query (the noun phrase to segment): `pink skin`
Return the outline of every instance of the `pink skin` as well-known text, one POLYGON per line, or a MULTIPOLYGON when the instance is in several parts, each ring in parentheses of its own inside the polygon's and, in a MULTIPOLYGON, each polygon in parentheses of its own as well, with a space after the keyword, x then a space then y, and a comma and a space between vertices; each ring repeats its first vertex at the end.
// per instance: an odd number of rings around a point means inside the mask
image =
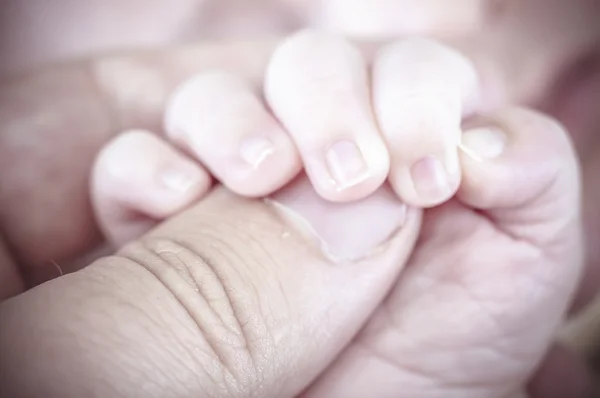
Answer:
POLYGON ((274 193, 304 169, 317 192, 326 200, 340 202, 359 200, 371 194, 387 180, 404 202, 417 207, 429 207, 442 203, 454 195, 460 182, 459 151, 462 119, 482 107, 486 94, 481 87, 476 66, 458 52, 435 42, 424 40, 401 40, 382 47, 370 63, 357 47, 339 37, 314 31, 303 31, 284 40, 271 57, 264 84, 265 103, 250 84, 225 72, 205 73, 187 80, 171 95, 166 107, 164 125, 169 141, 163 142, 147 132, 129 132, 117 137, 103 149, 98 158, 92 183, 93 197, 99 221, 106 235, 119 247, 153 225, 152 221, 167 218, 198 200, 208 190, 209 172, 231 190, 244 196, 259 197, 274 193))
MULTIPOLYGON (((573 294, 582 267, 578 172, 575 156, 565 131, 551 119, 525 109, 508 109, 495 114, 462 136, 469 154, 460 155, 462 181, 455 199, 433 210, 407 209, 386 186, 364 200, 338 204, 323 200, 305 179, 297 179, 266 202, 246 200, 219 187, 197 204, 108 257, 104 257, 83 270, 35 288, 0 306, 0 313, 7 323, 0 331, 17 339, 0 338, 0 380, 10 393, 28 391, 35 397, 38 387, 57 396, 81 396, 93 390, 111 396, 135 396, 150 392, 158 396, 246 396, 313 397, 347 398, 377 396, 510 398, 525 397, 526 383, 546 353, 573 294), (30 383, 32 371, 38 383, 30 383)), ((569 394, 580 394, 570 385, 569 394)))
MULTIPOLYGON (((257 34, 279 34, 303 25, 325 27, 360 38, 379 38, 415 33, 452 39, 460 37, 481 36, 480 27, 486 26, 484 38, 498 51, 493 62, 505 62, 519 72, 506 78, 521 90, 513 94, 518 103, 538 102, 547 91, 551 80, 594 43, 597 9, 591 0, 581 0, 577 2, 547 1, 518 2, 462 0, 461 4, 432 0, 416 2, 398 1, 346 1, 344 7, 336 7, 336 0, 300 1, 280 0, 275 8, 271 2, 253 2, 252 11, 238 9, 239 3, 229 1, 176 0, 167 7, 161 2, 139 4, 133 0, 116 5, 106 1, 81 3, 65 1, 55 2, 48 12, 39 12, 43 3, 13 1, 10 6, 11 35, 4 35, 1 48, 6 60, 2 65, 7 73, 57 60, 120 48, 142 47, 171 43, 198 37, 224 37, 257 34), (528 62, 514 62, 522 48, 529 56, 528 62), (535 45, 541 36, 549 44, 544 46, 535 45), (238 16, 242 14, 248 23, 240 25, 238 16), (46 45, 45 39, 52 39, 52 46, 46 45), (72 23, 65 23, 65 18, 72 18, 72 23), (219 20, 218 27, 210 23, 219 20), (155 23, 159 17, 162 23, 155 23)), ((596 123, 591 119, 597 112, 581 112, 584 107, 572 105, 582 101, 564 98, 578 97, 562 91, 546 106, 573 130, 579 148, 585 149, 597 146, 586 144, 596 123)), ((287 164, 282 175, 272 176, 260 192, 240 188, 240 193, 254 195, 267 193, 280 186, 301 165, 287 164)), ((595 97, 597 90, 589 90, 589 83, 577 83, 583 87, 595 97)), ((596 236, 594 221, 589 227, 591 237, 596 236)), ((357 193, 356 198, 365 194, 357 193)))
MULTIPOLYGON (((566 307, 564 299, 572 294, 581 269, 579 217, 577 207, 577 167, 569 144, 560 127, 549 120, 527 111, 511 110, 494 119, 508 131, 504 153, 493 152, 493 158, 476 161, 466 155, 462 155, 463 181, 456 199, 432 211, 426 211, 417 247, 399 282, 352 346, 344 352, 335 365, 307 395, 319 397, 361 397, 368 393, 382 397, 395 397, 398 390, 415 397, 524 397, 523 385, 543 354, 566 307), (561 160, 556 161, 539 157, 543 153, 561 160), (524 174, 517 172, 519 165, 524 174)), ((482 138, 476 147, 484 152, 492 142, 482 138)))
MULTIPOLYGON (((551 310, 545 304, 538 307, 536 309, 533 313, 541 317, 540 322, 540 329, 531 330, 532 336, 537 337, 542 336, 540 339, 541 344, 543 345, 548 343, 550 339, 547 335, 549 331, 545 328, 551 328, 555 321, 560 316, 562 312, 561 308, 567 301, 571 289, 570 284, 576 276, 577 272, 576 273, 577 269, 570 270, 568 275, 560 273, 563 269, 559 266, 552 266, 550 271, 548 275, 544 275, 542 278, 549 277, 543 280, 548 280, 551 284, 554 282, 558 282, 560 286, 557 290, 550 292, 552 293, 551 297, 557 300, 556 307, 551 310), (537 332, 540 335, 536 335, 537 332)), ((499 394, 501 387, 498 387, 499 383, 494 381, 501 380, 504 382, 506 375, 504 374, 502 369, 497 369, 493 366, 489 366, 486 362, 485 366, 481 365, 482 367, 486 367, 490 370, 490 374, 486 376, 490 382, 490 385, 485 387, 486 391, 490 391, 490 396, 495 396, 499 394)), ((543 350, 542 347, 533 347, 532 351, 527 354, 525 359, 522 363, 523 368, 518 369, 524 374, 533 369, 535 363, 539 360, 540 354, 543 350)), ((332 372, 332 376, 326 376, 325 380, 318 389, 314 393, 318 395, 319 391, 327 391, 328 386, 327 377, 332 377, 333 379, 341 377, 343 378, 347 374, 347 370, 348 365, 343 365, 343 359, 341 363, 338 367, 342 370, 335 370, 332 372), (321 387, 324 385, 326 387, 321 387)), ((443 209, 448 208, 449 210, 452 206, 448 205, 447 207, 443 207, 438 211, 431 213, 433 217, 439 217, 439 220, 428 221, 428 218, 426 216, 425 223, 425 232, 432 229, 427 225, 438 225, 439 223, 443 223, 447 216, 445 218, 443 209)), ((455 249, 453 245, 447 252, 454 253, 456 249, 456 252, 460 254, 466 251, 463 245, 470 242, 470 236, 462 237, 460 238, 464 239, 457 243, 455 249)), ((530 314, 518 314, 512 313, 514 316, 514 318, 510 317, 509 316, 510 320, 506 322, 510 325, 514 325, 517 329, 522 319, 527 319, 530 314)), ((393 363, 391 368, 398 368, 400 371, 399 375, 402 376, 402 375, 406 376, 406 369, 411 369, 413 365, 409 360, 408 362, 399 364, 393 363)), ((375 369, 375 373, 379 373, 379 371, 383 371, 380 367, 380 355, 376 353, 374 361, 372 356, 367 355, 365 359, 367 361, 374 362, 372 369, 375 369)), ((468 383, 468 380, 461 379, 462 375, 449 374, 442 372, 442 377, 449 380, 452 382, 464 383, 468 383)), ((384 350, 388 352, 392 351, 403 357, 407 354, 406 350, 400 346, 401 350, 399 352, 394 350, 398 343, 397 341, 392 341, 392 345, 383 347, 384 350)), ((566 204, 565 208, 559 209, 558 213, 563 213, 567 214, 569 213, 564 211, 567 207, 573 209, 575 205, 573 204, 576 202, 575 198, 565 198, 565 202, 566 204)), ((398 311, 398 313, 408 312, 410 314, 413 310, 408 307, 404 304, 397 306, 394 303, 393 309, 398 311)), ((460 339, 451 343, 458 343, 456 347, 460 347, 462 343, 464 346, 472 346, 473 340, 471 340, 472 336, 468 336, 467 340, 460 341, 460 339)), ((508 255, 513 255, 517 258, 521 257, 524 253, 517 250, 513 253, 511 249, 508 247, 502 253, 508 255)), ((417 313, 427 313, 432 311, 435 312, 434 308, 424 306, 417 308, 419 309, 414 311, 417 313)), ((498 337, 497 333, 491 332, 491 334, 487 336, 475 336, 474 339, 483 339, 484 341, 492 335, 494 339, 498 337)), ((409 280, 406 283, 402 282, 401 284, 405 289, 408 285, 410 288, 411 273, 408 273, 406 280, 409 280)), ((470 218, 469 216, 465 216, 465 218, 459 217, 458 215, 463 213, 456 211, 458 222, 464 222, 470 218)), ((434 295, 439 294, 444 297, 446 293, 443 289, 439 290, 435 289, 432 294, 434 295)), ((419 302, 417 293, 409 298, 408 302, 419 302)), ((514 350, 519 351, 524 347, 517 346, 515 347, 509 347, 508 351, 514 350)), ((350 363, 356 359, 351 357, 356 354, 353 353, 353 349, 351 349, 348 354, 351 359, 350 363)), ((563 159, 571 159, 570 154, 565 154, 563 155, 557 157, 563 159)), ((434 262, 430 261, 426 261, 427 264, 434 264, 426 267, 432 267, 434 270, 434 275, 436 266, 434 262)), ((473 304, 473 302, 467 301, 463 301, 463 304, 465 304, 465 308, 473 304)), ((506 308, 506 311, 509 312, 517 309, 517 305, 510 308, 506 308)), ((500 277, 496 280, 501 280, 505 277, 508 277, 509 275, 501 273, 500 277)), ((375 336, 372 340, 380 340, 381 336, 374 332, 375 336)), ((373 347, 370 344, 366 344, 369 346, 369 350, 382 348, 377 346, 373 347)), ((521 381, 517 382, 516 379, 512 387, 522 385, 521 381)), ((473 230, 479 230, 477 226, 478 224, 475 222, 472 224, 473 230)), ((477 241, 477 246, 485 246, 485 242, 481 242, 477 241)), ((539 90, 534 84, 532 89, 529 89, 533 92, 539 90)), ((528 263, 533 267, 531 268, 539 269, 535 263, 528 263)), ((372 332, 365 332, 367 336, 367 343, 370 341, 370 337, 368 335, 372 332)), ((539 237, 543 237, 543 232, 547 231, 546 230, 542 231, 539 231, 539 237)), ((547 128, 543 128, 543 130, 553 130, 555 127, 549 127, 547 128)), ((469 267, 469 261, 465 262, 464 263, 467 270, 469 267)), ((439 330, 444 330, 443 322, 439 326, 439 330)), ((361 388, 360 387, 361 380, 357 380, 357 388, 361 388)), ((451 322, 451 319, 441 319, 445 322, 451 322)), ((426 266, 420 266, 417 264, 414 268, 422 268, 426 266)), ((494 241, 498 241, 499 237, 495 236, 493 238, 494 241)), ((434 336, 433 337, 442 339, 443 342, 443 336, 434 336)), ((452 225, 456 225, 456 220, 449 223, 452 225)), ((412 322, 409 316, 407 321, 410 326, 411 321, 412 322)), ((557 136, 562 136, 562 132, 558 132, 560 133, 554 134, 557 136)), ((542 250, 548 249, 548 247, 542 245, 542 250)), ((425 369, 426 374, 431 371, 431 369, 425 369)), ((528 208, 524 214, 528 214, 527 211, 531 211, 533 210, 528 208)), ((529 276, 535 278, 533 271, 529 276)), ((134 231, 134 235, 140 232, 140 230, 134 231)), ((503 312, 504 308, 500 307, 499 311, 503 312)), ((543 294, 539 297, 550 297, 543 294)), ((528 337, 523 334, 522 338, 526 339, 528 337)), ((163 216, 160 214, 155 218, 160 218, 163 216)), ((439 369, 433 369, 436 374, 439 369)), ((505 286, 509 286, 510 282, 503 285, 505 286)), ((474 366, 481 364, 481 363, 476 362, 474 366)), ((567 163, 571 164, 571 160, 568 160, 567 163)), ((564 142, 559 140, 562 144, 564 147, 564 142)), ((429 247, 425 244, 423 244, 425 248, 429 247)), ((486 225, 486 220, 484 220, 483 224, 486 225)), ((433 234, 430 236, 434 237, 437 235, 433 234)), ((462 280, 458 278, 461 284, 462 284, 462 280)), ((405 301, 399 299, 400 303, 405 301)), ((536 146, 540 146, 540 143, 537 143, 536 146)), ((562 189, 566 189, 568 188, 563 186, 562 189)), ((554 252, 554 250, 549 250, 550 252, 554 252)), ((402 314, 401 319, 405 316, 402 314)), ((199 188, 199 192, 203 191, 199 188)), ((457 396, 465 396, 460 394, 457 396)), ((483 328, 485 333, 486 328, 483 328)), ((464 393, 464 391, 458 390, 459 391, 464 393)), ((176 209, 171 211, 178 211, 176 209)), ((429 256, 423 255, 427 258, 429 256)), ((411 339, 413 337, 407 336, 411 339)), ((530 308, 533 309, 534 305, 530 308)), ((437 380, 434 376, 433 379, 437 380)), ((134 210, 136 206, 133 206, 134 210)), ((431 249, 427 249, 428 252, 431 249)), ((485 252, 487 256, 488 252, 485 252)), ((552 260, 550 263, 554 263, 552 260)), ((469 273, 465 273, 466 276, 469 273)), ((347 396, 346 394, 341 396, 347 396)), ((434 253, 436 251, 431 251, 434 253)), ((409 382, 410 377, 408 377, 409 382)), ((440 256, 436 256, 439 258, 440 256)), ((573 261, 577 261, 573 259, 573 261)), ((512 278, 511 282, 513 282, 512 278)), ((384 328, 384 332, 386 332, 384 328)), ((387 333, 383 333, 384 335, 387 333)), ((395 297, 396 295, 392 296, 395 297)))
MULTIPOLYGON (((378 397, 395 396, 399 390, 412 397, 515 397, 525 393, 526 383, 543 358, 568 307, 582 269, 578 169, 570 141, 558 124, 533 112, 513 109, 495 113, 487 119, 475 122, 461 134, 461 150, 454 145, 460 166, 455 188, 436 200, 445 204, 425 212, 419 241, 403 275, 364 329, 333 365, 304 395, 311 397, 361 397, 370 393, 378 397)), ((172 215, 198 200, 206 191, 206 169, 199 165, 194 172, 200 177, 177 180, 186 188, 180 196, 159 195, 159 179, 164 164, 187 164, 197 156, 219 175, 224 175, 218 164, 201 156, 212 151, 236 154, 228 147, 229 139, 211 147, 210 137, 227 137, 229 131, 248 131, 253 135, 269 116, 262 108, 245 114, 245 106, 257 107, 250 90, 236 84, 225 74, 191 79, 177 90, 167 108, 167 131, 177 132, 174 142, 162 141, 149 133, 129 132, 113 140, 100 154, 94 172, 93 195, 101 224, 117 246, 138 237, 137 233, 159 221, 170 208, 172 215), (223 111, 220 97, 230 93, 235 107, 223 111), (190 155, 186 157, 172 148, 180 144, 190 155), (236 122, 235 110, 244 124, 223 124, 223 120, 236 122), (257 125, 245 115, 259 115, 257 125), (219 116, 213 121, 206 107, 219 116), (213 85, 225 88, 213 93, 213 85), (212 105, 205 96, 218 99, 212 105)), ((372 93, 380 117, 388 111, 386 100, 392 98, 390 112, 403 102, 403 89, 413 98, 427 98, 431 107, 417 108, 408 120, 400 112, 391 112, 390 125, 399 127, 393 140, 405 141, 401 157, 392 151, 380 154, 404 165, 406 154, 428 153, 439 145, 453 145, 445 135, 427 128, 427 120, 439 119, 439 131, 452 134, 464 112, 443 94, 454 94, 456 103, 475 110, 481 97, 474 76, 475 67, 465 59, 447 55, 446 49, 425 41, 400 41, 381 51, 375 61, 372 93), (463 86, 447 85, 442 78, 433 88, 438 97, 429 96, 432 86, 416 78, 396 83, 416 61, 424 70, 423 53, 442 71, 450 71, 463 86), (386 62, 397 57, 404 61, 396 73, 387 73, 386 62)), ((346 77, 345 71, 314 83, 309 91, 287 89, 274 93, 280 86, 272 82, 283 72, 282 84, 292 84, 293 67, 304 54, 306 44, 325 59, 310 60, 316 65, 327 65, 346 55, 335 49, 347 45, 320 33, 304 32, 283 43, 273 56, 267 77, 267 101, 283 125, 301 129, 303 121, 322 115, 306 105, 326 101, 329 86, 346 77)), ((328 244, 334 257, 340 236, 331 234, 319 215, 322 203, 309 198, 310 185, 306 182, 283 190, 273 197, 303 214, 328 244)), ((419 197, 405 190, 402 179, 399 186, 391 181, 397 196, 418 206, 419 197)), ((336 103, 329 102, 331 111, 320 122, 309 126, 336 126, 336 103)), ((352 186, 350 202, 371 195, 369 185, 358 191, 352 186)), ((346 59, 347 75, 360 81, 361 73, 346 59)), ((434 185, 439 179, 425 168, 420 175, 434 185)), ((360 113, 360 91, 342 93, 357 98, 358 108, 347 117, 360 113)), ((297 164, 290 164, 289 175, 295 177, 297 164)), ((288 172, 281 167, 267 167, 266 171, 288 172)), ((322 192, 312 179, 313 189, 323 196, 322 192)), ((385 129, 387 124, 378 119, 375 123, 385 129)), ((355 100, 341 95, 347 105, 355 100)), ((255 177, 268 182, 268 174, 255 177)), ((324 129, 321 136, 337 131, 324 129)), ((355 80, 345 86, 359 87, 355 80)), ((271 185, 276 192, 280 182, 271 185)))

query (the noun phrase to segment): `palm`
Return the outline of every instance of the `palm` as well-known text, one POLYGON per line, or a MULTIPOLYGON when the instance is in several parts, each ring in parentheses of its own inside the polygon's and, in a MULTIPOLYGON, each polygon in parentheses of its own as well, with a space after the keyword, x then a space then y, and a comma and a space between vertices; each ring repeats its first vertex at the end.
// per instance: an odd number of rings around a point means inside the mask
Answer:
POLYGON ((358 345, 378 358, 381 369, 374 372, 381 375, 386 371, 388 380, 397 380, 397 384, 419 391, 424 383, 430 386, 444 382, 456 387, 461 397, 500 396, 516 391, 534 369, 550 342, 550 336, 559 320, 564 294, 555 294, 555 288, 565 292, 571 288, 567 282, 562 286, 551 285, 547 280, 561 280, 566 282, 572 279, 546 275, 548 271, 559 272, 560 268, 549 265, 539 249, 523 241, 515 240, 499 229, 486 217, 457 203, 453 203, 425 215, 422 237, 404 275, 375 318, 359 338, 358 345), (509 379, 515 384, 506 384, 509 379))

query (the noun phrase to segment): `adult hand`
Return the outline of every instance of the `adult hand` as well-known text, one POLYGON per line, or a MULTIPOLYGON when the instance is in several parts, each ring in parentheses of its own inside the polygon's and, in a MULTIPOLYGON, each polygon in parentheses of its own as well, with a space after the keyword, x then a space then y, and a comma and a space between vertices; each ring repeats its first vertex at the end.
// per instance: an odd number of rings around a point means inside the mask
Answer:
POLYGON ((152 233, 120 250, 115 256, 102 258, 81 271, 51 281, 0 305, 2 325, 0 332, 0 391, 2 396, 22 397, 141 396, 174 397, 194 396, 209 397, 295 397, 314 380, 354 336, 395 281, 416 240, 420 221, 419 212, 406 210, 389 191, 383 191, 362 202, 339 207, 324 202, 302 182, 269 203, 241 199, 219 188, 195 207, 155 229, 152 233))

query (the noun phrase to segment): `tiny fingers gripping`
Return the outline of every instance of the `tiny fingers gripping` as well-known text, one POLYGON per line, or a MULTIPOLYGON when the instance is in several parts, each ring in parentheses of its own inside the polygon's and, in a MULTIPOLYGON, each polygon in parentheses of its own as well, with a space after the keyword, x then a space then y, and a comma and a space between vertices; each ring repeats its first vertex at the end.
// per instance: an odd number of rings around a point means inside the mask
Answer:
POLYGON ((307 173, 316 190, 323 198, 333 201, 347 201, 361 199, 374 192, 386 179, 389 167, 389 159, 386 146, 378 130, 372 110, 370 98, 370 88, 367 64, 360 51, 350 43, 334 35, 310 31, 303 31, 286 40, 275 52, 268 68, 265 85, 265 94, 271 108, 287 129, 299 150, 307 173))
POLYGON ((108 239, 117 245, 121 245, 145 232, 157 222, 183 209, 205 194, 210 187, 211 177, 200 165, 194 162, 157 136, 145 131, 136 130, 123 133, 107 144, 98 155, 93 171, 92 184, 92 200, 99 223, 108 239))
POLYGON ((422 39, 411 39, 398 41, 381 49, 374 62, 373 73, 374 106, 379 123, 391 154, 390 183, 403 200, 414 206, 427 207, 438 205, 451 197, 456 191, 460 182, 460 171, 457 147, 459 143, 463 116, 473 111, 479 97, 478 77, 475 68, 469 60, 456 51, 436 42, 422 39))
POLYGON ((249 84, 241 78, 225 72, 218 71, 203 73, 192 78, 182 84, 171 97, 167 105, 165 116, 165 128, 168 136, 199 159, 214 176, 232 191, 244 196, 262 196, 270 194, 291 180, 300 170, 300 162, 295 148, 291 140, 276 120, 268 112, 259 96, 249 84))

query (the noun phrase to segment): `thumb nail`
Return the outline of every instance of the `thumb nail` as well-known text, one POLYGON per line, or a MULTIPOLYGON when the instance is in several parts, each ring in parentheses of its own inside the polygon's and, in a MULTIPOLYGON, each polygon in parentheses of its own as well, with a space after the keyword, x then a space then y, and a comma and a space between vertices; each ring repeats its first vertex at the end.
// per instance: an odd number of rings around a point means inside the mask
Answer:
POLYGON ((319 196, 306 178, 302 177, 266 201, 282 216, 305 235, 316 241, 326 256, 331 260, 336 262, 345 261, 357 261, 375 254, 385 246, 405 224, 407 217, 407 207, 393 193, 389 187, 384 187, 365 199, 349 203, 339 203, 329 202, 319 196))
POLYGON ((460 148, 462 151, 475 160, 480 161, 488 159, 493 159, 501 155, 504 151, 507 138, 505 133, 497 127, 482 127, 469 130, 462 134, 460 148))

